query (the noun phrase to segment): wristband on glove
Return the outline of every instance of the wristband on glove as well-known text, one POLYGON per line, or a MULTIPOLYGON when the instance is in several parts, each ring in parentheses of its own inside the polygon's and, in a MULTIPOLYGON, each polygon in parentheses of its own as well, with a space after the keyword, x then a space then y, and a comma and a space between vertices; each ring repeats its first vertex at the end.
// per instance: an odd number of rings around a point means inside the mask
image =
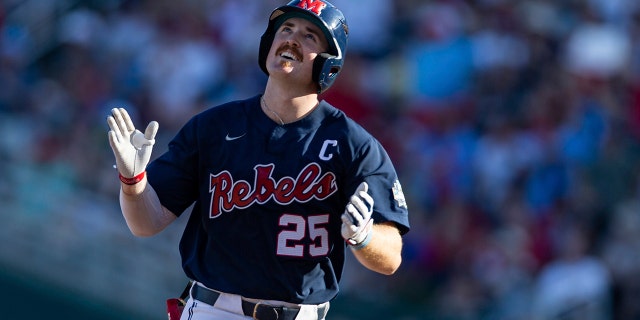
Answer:
POLYGON ((142 181, 146 173, 146 171, 144 171, 139 174, 131 178, 124 177, 123 175, 119 173, 119 178, 121 182, 128 185, 132 185, 136 184, 141 181, 142 181))
POLYGON ((351 244, 348 240, 347 243, 352 249, 356 250, 360 250, 367 246, 370 242, 372 235, 372 231, 370 231, 362 242, 355 244, 351 244))

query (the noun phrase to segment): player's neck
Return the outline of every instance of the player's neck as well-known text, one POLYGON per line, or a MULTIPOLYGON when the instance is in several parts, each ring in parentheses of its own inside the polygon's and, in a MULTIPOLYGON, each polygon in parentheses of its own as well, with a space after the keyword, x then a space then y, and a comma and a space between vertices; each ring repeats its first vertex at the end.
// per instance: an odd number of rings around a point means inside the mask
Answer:
POLYGON ((277 123, 283 124, 294 122, 302 118, 311 112, 318 104, 318 97, 317 93, 311 93, 304 95, 296 96, 292 96, 290 92, 274 90, 268 90, 268 87, 261 100, 262 108, 266 115, 277 123))

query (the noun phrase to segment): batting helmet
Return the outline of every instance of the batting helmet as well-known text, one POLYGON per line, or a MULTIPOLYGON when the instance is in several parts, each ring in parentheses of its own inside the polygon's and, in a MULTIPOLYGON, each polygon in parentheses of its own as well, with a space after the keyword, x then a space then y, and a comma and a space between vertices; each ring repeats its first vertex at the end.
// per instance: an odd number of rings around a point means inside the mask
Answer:
POLYGON ((342 68, 347 44, 348 32, 348 28, 346 20, 342 12, 330 3, 323 0, 294 0, 285 5, 277 8, 270 14, 268 26, 261 38, 259 50, 259 64, 262 70, 268 75, 266 64, 266 59, 274 39, 276 30, 280 25, 285 20, 291 17, 302 17, 307 19, 317 25, 321 28, 327 40, 329 46, 328 51, 317 56, 314 62, 312 77, 313 81, 317 83, 319 87, 318 93, 323 92, 332 85, 336 77, 342 68))

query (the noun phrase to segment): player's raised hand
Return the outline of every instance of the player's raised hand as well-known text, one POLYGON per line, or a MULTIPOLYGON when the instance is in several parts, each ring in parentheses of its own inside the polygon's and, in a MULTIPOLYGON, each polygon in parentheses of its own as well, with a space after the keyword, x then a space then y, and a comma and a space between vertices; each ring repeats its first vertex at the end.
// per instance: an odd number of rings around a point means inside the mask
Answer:
POLYGON ((116 165, 121 177, 121 180, 126 183, 132 179, 139 176, 145 171, 146 167, 149 162, 159 124, 155 121, 151 121, 147 126, 144 135, 141 131, 136 130, 128 113, 124 108, 114 108, 111 115, 107 117, 107 122, 111 130, 108 133, 109 141, 116 159, 116 165))
POLYGON ((349 245, 356 247, 362 247, 367 244, 370 238, 373 223, 373 219, 371 218, 374 202, 373 198, 367 193, 368 189, 368 185, 366 182, 362 182, 351 197, 349 202, 346 207, 344 212, 341 217, 343 223, 341 229, 342 237, 346 240, 349 245))

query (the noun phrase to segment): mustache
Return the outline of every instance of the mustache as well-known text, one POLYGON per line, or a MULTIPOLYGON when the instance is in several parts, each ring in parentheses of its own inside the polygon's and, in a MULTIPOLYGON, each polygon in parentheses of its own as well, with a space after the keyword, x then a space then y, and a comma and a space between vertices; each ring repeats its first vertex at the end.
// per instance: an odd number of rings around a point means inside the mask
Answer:
POLYGON ((291 45, 287 43, 286 43, 281 46, 280 46, 276 52, 276 55, 280 56, 281 53, 287 51, 291 52, 296 58, 297 60, 302 61, 303 58, 302 54, 297 47, 291 45))

